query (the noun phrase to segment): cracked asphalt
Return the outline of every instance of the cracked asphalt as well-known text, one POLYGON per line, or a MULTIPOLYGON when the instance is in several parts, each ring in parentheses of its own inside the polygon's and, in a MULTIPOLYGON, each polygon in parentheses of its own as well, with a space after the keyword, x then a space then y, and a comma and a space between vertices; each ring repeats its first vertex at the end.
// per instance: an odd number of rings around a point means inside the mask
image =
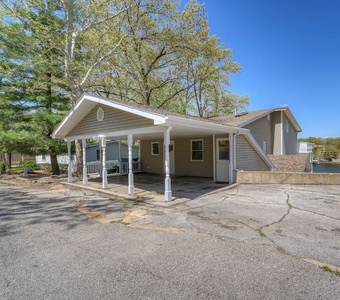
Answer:
POLYGON ((53 185, 39 186, 20 186, 1 184, 0 192, 0 299, 124 299, 338 299, 340 291, 340 277, 333 272, 326 272, 317 266, 327 266, 336 271, 340 264, 340 186, 242 185, 235 188, 166 207, 155 206, 135 201, 106 197, 92 192, 53 185))

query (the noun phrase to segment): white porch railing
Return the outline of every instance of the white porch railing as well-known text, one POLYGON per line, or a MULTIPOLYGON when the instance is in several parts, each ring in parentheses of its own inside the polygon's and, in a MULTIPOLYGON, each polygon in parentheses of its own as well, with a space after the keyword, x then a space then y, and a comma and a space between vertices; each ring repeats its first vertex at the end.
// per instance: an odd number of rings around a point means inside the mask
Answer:
MULTIPOLYGON (((112 160, 110 161, 106 161, 106 164, 107 174, 119 174, 121 175, 128 174, 129 168, 129 163, 127 162, 120 162, 116 160, 112 160)), ((100 161, 96 161, 94 162, 88 162, 86 163, 87 171, 88 174, 99 173, 101 169, 101 165, 100 161)), ((142 162, 138 161, 137 162, 133 161, 132 163, 132 167, 133 173, 141 172, 142 168, 141 167, 141 163, 142 162)))

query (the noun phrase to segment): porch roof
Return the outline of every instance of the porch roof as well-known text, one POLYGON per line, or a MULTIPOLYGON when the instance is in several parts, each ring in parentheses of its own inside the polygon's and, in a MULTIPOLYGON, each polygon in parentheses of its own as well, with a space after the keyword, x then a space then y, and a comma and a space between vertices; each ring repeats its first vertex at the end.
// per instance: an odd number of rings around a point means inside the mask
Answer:
POLYGON ((96 96, 89 94, 83 94, 74 107, 68 114, 52 134, 52 138, 65 138, 70 140, 94 138, 93 134, 86 134, 79 136, 71 136, 70 133, 75 126, 98 104, 105 105, 126 112, 149 119, 153 121, 153 126, 149 127, 143 127, 121 131, 113 128, 110 132, 102 132, 101 135, 114 138, 124 138, 129 134, 133 134, 134 139, 153 138, 163 137, 164 131, 171 127, 171 138, 192 137, 215 134, 232 133, 240 133, 247 134, 249 130, 233 126, 222 124, 217 120, 203 118, 171 112, 146 106, 120 102, 108 98, 96 96))

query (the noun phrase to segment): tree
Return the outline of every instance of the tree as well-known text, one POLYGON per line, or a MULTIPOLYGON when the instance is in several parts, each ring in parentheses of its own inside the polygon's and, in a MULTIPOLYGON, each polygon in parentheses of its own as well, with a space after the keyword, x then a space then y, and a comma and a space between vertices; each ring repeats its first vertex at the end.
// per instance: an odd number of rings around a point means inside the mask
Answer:
MULTIPOLYGON (((117 17, 130 7, 130 1, 100 0, 95 1, 79 0, 61 0, 63 11, 63 16, 66 22, 66 26, 64 32, 64 43, 63 45, 65 78, 71 93, 71 102, 74 106, 77 100, 86 89, 86 85, 90 77, 96 68, 116 52, 119 45, 125 36, 120 36, 116 39, 108 38, 112 33, 112 29, 120 25, 111 23, 119 18, 117 17)), ((82 157, 82 146, 81 141, 76 141, 77 172, 81 173, 83 164, 82 157)), ((60 44, 58 49, 61 51, 60 44)))
MULTIPOLYGON (((30 59, 35 50, 39 54, 37 62, 31 58, 31 69, 25 64, 25 60, 12 60, 18 67, 23 68, 23 74, 35 73, 22 81, 26 84, 34 78, 46 85, 39 90, 44 92, 44 102, 46 111, 59 114, 62 110, 53 106, 59 99, 51 96, 69 96, 69 101, 73 106, 84 91, 89 91, 108 96, 113 95, 123 101, 133 102, 183 113, 193 113, 203 117, 232 111, 235 106, 244 107, 248 102, 248 97, 239 97, 228 92, 227 87, 230 83, 230 77, 241 69, 239 64, 232 61, 231 50, 220 45, 218 38, 209 34, 208 21, 203 5, 194 0, 189 1, 183 11, 179 10, 177 2, 170 0, 98 0, 94 1, 82 0, 0 0, 7 13, 2 19, 3 25, 10 24, 13 31, 15 26, 22 26, 19 32, 24 34, 27 41, 33 41, 34 46, 30 47, 30 59), (59 77, 63 69, 63 78, 59 77), (46 79, 40 81, 42 75, 46 79)), ((82 152, 81 141, 76 142, 77 169, 80 174, 82 167, 82 152)), ((31 89, 30 103, 39 103, 32 100, 38 91, 31 89)), ((55 125, 49 124, 49 129, 55 125)))
MULTIPOLYGON (((49 1, 45 0, 30 0, 26 1, 18 0, 1 0, 2 8, 4 12, 2 18, 2 26, 7 32, 3 40, 3 47, 7 47, 6 54, 7 58, 15 53, 17 45, 22 53, 20 58, 11 57, 11 63, 15 64, 17 69, 21 68, 21 73, 25 78, 23 82, 27 88, 34 82, 33 87, 28 88, 24 92, 18 88, 17 92, 24 94, 25 98, 14 104, 23 108, 39 115, 46 123, 43 134, 50 135, 58 122, 53 123, 57 118, 60 122, 60 109, 65 110, 60 100, 67 99, 73 106, 84 91, 87 81, 93 70, 117 49, 107 37, 110 32, 110 26, 106 25, 127 8, 129 1, 118 1, 100 0, 96 1, 74 0, 49 1), (5 40, 11 38, 11 31, 24 35, 24 40, 19 39, 8 48, 5 40), (42 106, 50 115, 42 118, 42 106)), ((77 142, 76 147, 78 167, 78 173, 82 168, 82 155, 81 144, 77 142)), ((18 78, 11 78, 9 73, 2 83, 9 86, 18 78)), ((56 151, 53 147, 48 149, 52 157, 56 151)))
POLYGON ((200 117, 230 112, 237 108, 243 108, 250 102, 247 96, 239 97, 227 91, 226 86, 230 85, 230 77, 241 69, 239 64, 232 61, 231 50, 220 45, 217 36, 209 36, 208 19, 203 6, 194 0, 189 2, 181 13, 178 9, 177 3, 170 1, 155 1, 151 2, 139 0, 129 9, 120 16, 122 26, 118 27, 114 36, 127 36, 119 46, 119 51, 110 58, 95 71, 95 75, 89 82, 89 88, 100 94, 116 97, 123 101, 132 102, 185 113, 199 114, 200 117))
MULTIPOLYGON (((1 150, 8 153, 15 151, 25 154, 50 153, 53 175, 60 175, 57 159, 57 155, 65 146, 59 141, 55 141, 51 137, 54 128, 62 119, 63 113, 69 109, 69 100, 65 95, 67 91, 63 78, 63 73, 60 67, 60 54, 54 48, 51 43, 61 39, 59 35, 64 25, 61 19, 57 17, 60 7, 57 1, 30 1, 25 2, 1 1, 5 14, 1 19, 1 92, 0 96, 2 109, 0 135, 2 136, 1 150)), ((6 163, 10 168, 10 162, 6 163)))

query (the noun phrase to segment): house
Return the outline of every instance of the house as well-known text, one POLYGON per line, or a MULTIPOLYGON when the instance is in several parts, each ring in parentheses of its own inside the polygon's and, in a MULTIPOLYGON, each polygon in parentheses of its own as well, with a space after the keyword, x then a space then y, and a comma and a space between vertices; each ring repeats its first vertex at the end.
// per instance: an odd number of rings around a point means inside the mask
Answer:
MULTIPOLYGON (((296 134, 300 129, 295 119, 288 108, 273 109, 266 112, 239 116, 230 116, 236 123, 223 117, 209 118, 201 118, 157 109, 140 105, 124 103, 107 98, 88 94, 84 94, 52 134, 53 138, 66 139, 70 154, 71 142, 75 140, 82 140, 84 157, 86 161, 86 139, 96 139, 100 140, 103 152, 102 181, 102 188, 107 188, 106 144, 108 139, 123 140, 128 140, 128 194, 133 195, 134 187, 132 147, 134 139, 140 141, 140 157, 142 172, 165 174, 165 201, 171 201, 172 197, 171 184, 171 175, 208 177, 217 182, 234 183, 237 170, 249 170, 272 171, 275 167, 265 152, 282 153, 296 152, 296 134), (267 120, 266 127, 261 129, 267 133, 261 135, 260 124, 267 120)), ((87 185, 87 168, 84 162, 83 179, 83 184, 87 185)), ((72 182, 72 175, 70 171, 68 181, 72 182)))
MULTIPOLYGON (((72 154, 70 157, 66 154, 59 154, 61 155, 57 155, 57 160, 59 165, 63 165, 62 164, 66 165, 70 165, 71 167, 72 172, 75 172, 76 170, 76 159, 75 155, 72 154)), ((35 160, 37 165, 41 165, 39 166, 42 167, 42 165, 50 165, 51 163, 51 159, 50 155, 46 154, 35 155, 35 160)))
POLYGON ((271 155, 293 155, 298 154, 298 147, 297 134, 302 131, 294 116, 288 107, 276 108, 253 111, 245 113, 233 115, 234 114, 215 117, 211 118, 212 119, 218 121, 222 124, 226 124, 230 126, 234 126, 249 129, 252 135, 258 144, 262 149, 264 153, 271 155))
MULTIPOLYGON (((119 145, 119 141, 115 140, 111 140, 113 141, 107 141, 106 146, 106 158, 108 161, 111 160, 117 160, 127 161, 128 159, 128 146, 126 142, 121 142, 121 145, 119 145)), ((86 162, 90 162, 99 161, 101 160, 101 152, 100 145, 96 143, 97 144, 91 144, 86 146, 86 162)), ((133 160, 137 160, 139 156, 139 148, 137 145, 133 145, 132 148, 132 156, 133 160)))

